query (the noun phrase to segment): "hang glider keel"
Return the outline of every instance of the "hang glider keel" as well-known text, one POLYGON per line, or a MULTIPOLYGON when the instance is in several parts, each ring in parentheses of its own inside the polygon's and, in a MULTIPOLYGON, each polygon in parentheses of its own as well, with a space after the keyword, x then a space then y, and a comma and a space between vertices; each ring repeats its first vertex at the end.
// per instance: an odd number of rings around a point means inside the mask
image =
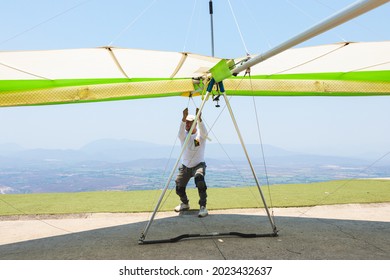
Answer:
POLYGON ((258 189, 265 209, 272 229, 272 233, 262 234, 253 234, 233 232, 225 233, 192 234, 185 234, 169 239, 155 240, 147 241, 146 237, 151 225, 155 218, 157 212, 164 197, 175 172, 176 171, 183 153, 189 142, 190 137, 202 112, 204 106, 216 82, 214 78, 212 78, 207 87, 206 95, 203 99, 198 112, 186 138, 183 145, 179 156, 173 168, 162 192, 149 221, 146 226, 139 239, 139 244, 145 244, 168 243, 176 242, 188 238, 200 238, 231 235, 248 238, 251 237, 274 237, 278 235, 278 231, 273 218, 270 213, 263 193, 261 189, 260 184, 249 156, 244 142, 238 126, 228 99, 225 92, 224 86, 222 81, 218 82, 219 90, 223 96, 227 105, 230 115, 245 154, 249 164, 258 189))

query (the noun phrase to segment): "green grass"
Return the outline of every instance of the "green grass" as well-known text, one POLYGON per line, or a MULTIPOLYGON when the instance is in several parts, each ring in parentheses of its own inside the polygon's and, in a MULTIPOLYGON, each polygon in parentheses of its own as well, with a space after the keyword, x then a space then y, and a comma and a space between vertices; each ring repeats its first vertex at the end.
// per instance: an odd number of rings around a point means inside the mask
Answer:
MULTIPOLYGON (((113 213, 124 212, 152 212, 161 194, 161 190, 140 191, 118 192, 114 191, 98 192, 31 194, 14 194, 0 195, 0 215, 43 214, 63 214, 109 212, 113 213)), ((262 187, 268 206, 273 207, 294 207, 354 203, 371 203, 390 202, 390 180, 347 180, 305 184, 273 185, 269 187, 262 187)), ((264 207, 257 187, 234 187, 230 188, 208 188, 208 206, 209 210, 218 209, 251 208, 264 207)), ((171 211, 179 202, 174 190, 168 190, 164 197, 162 205, 159 211, 171 211)), ((198 196, 196 188, 188 188, 188 194, 193 209, 197 208, 198 196)))

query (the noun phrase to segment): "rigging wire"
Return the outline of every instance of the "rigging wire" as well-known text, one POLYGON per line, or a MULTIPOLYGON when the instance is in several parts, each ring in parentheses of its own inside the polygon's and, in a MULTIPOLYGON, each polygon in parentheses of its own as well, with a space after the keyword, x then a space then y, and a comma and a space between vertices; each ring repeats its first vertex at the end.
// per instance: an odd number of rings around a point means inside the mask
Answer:
MULTIPOLYGON (((225 256, 218 245, 214 238, 212 240, 214 245, 220 254, 223 258, 225 261, 226 259, 226 257, 225 256)), ((205 231, 203 232, 206 233, 210 232, 206 224, 203 220, 204 219, 200 219, 200 223, 201 223, 205 231)), ((187 105, 187 109, 191 100, 195 107, 196 108, 198 108, 198 106, 195 101, 192 97, 190 94, 188 103, 187 105)), ((202 117, 202 121, 205 122, 205 123, 208 128, 208 124, 205 120, 204 117, 202 117)), ((210 127, 207 132, 207 134, 209 134, 211 130, 210 131, 210 127)), ((216 137, 217 141, 219 140, 216 137)), ((214 133, 213 134, 214 136, 214 133)))
MULTIPOLYGON (((175 140, 172 146, 169 157, 167 161, 162 175, 161 178, 165 178, 165 175, 169 166, 169 162, 171 161, 173 154, 175 148, 178 140, 177 134, 175 137, 175 140)), ((170 196, 174 188, 171 188, 167 195, 166 195, 159 208, 161 210, 170 196)), ((194 102, 193 98, 191 94, 188 98, 187 107, 185 108, 188 108, 191 100, 192 100, 196 108, 195 100, 194 102)), ((157 196, 156 196, 153 202, 153 204, 156 204, 157 196)), ((149 220, 152 214, 153 213, 150 213, 149 220)))
MULTIPOLYGON (((191 35, 191 48, 195 50, 198 49, 198 42, 203 42, 204 30, 200 28, 195 28, 195 30, 192 30, 191 35)), ((200 16, 201 12, 201 9, 197 8, 195 12, 194 10, 194 15, 195 21, 194 19, 195 26, 199 26, 201 25, 202 17, 200 16)), ((186 40, 186 49, 187 47, 187 38, 186 40)))
POLYGON ((189 37, 190 31, 193 21, 195 12, 197 5, 197 0, 195 0, 194 3, 192 11, 188 25, 186 34, 184 43, 183 50, 181 51, 185 52, 187 43, 189 37))
MULTIPOLYGON (((378 35, 382 35, 375 29, 370 28, 366 25, 364 25, 360 23, 357 21, 353 21, 350 23, 356 25, 356 30, 361 30, 362 28, 369 32, 378 35)), ((333 12, 337 12, 337 9, 334 8, 327 4, 322 1, 318 0, 315 1, 333 12)), ((352 41, 348 39, 347 39, 346 41, 352 41)))
MULTIPOLYGON (((267 185, 269 195, 270 203, 271 208, 273 208, 273 204, 272 199, 270 186, 269 179, 268 171, 265 157, 264 146, 260 127, 260 123, 258 115, 257 107, 256 103, 255 98, 253 95, 252 97, 256 119, 258 135, 260 143, 261 149, 262 157, 264 168, 267 185)), ((249 69, 249 73, 251 89, 253 92, 253 86, 251 77, 250 72, 250 71, 249 69)), ((274 217, 274 212, 272 209, 272 213, 274 217)))
POLYGON ((61 12, 42 21, 37 24, 36 24, 31 27, 24 30, 0 42, 0 45, 2 45, 31 31, 55 19, 79 7, 83 5, 88 2, 93 1, 91 0, 86 0, 69 8, 61 12))
POLYGON ((157 0, 154 0, 136 17, 121 31, 118 34, 109 44, 108 46, 112 46, 114 42, 115 41, 119 39, 124 33, 140 19, 154 4, 157 0))
MULTIPOLYGON (((212 238, 212 240, 215 246, 220 254, 223 258, 225 260, 227 260, 226 256, 223 253, 221 249, 218 245, 215 239, 216 238, 212 238)), ((200 221, 202 225, 205 229, 206 231, 204 232, 210 232, 210 231, 207 226, 205 222, 204 223, 204 219, 200 219, 200 221)))
MULTIPOLYGON (((354 175, 356 176, 347 180, 341 185, 334 190, 334 191, 330 193, 322 199, 318 200, 315 204, 317 204, 310 207, 305 211, 301 212, 301 215, 298 217, 300 217, 304 215, 311 210, 317 205, 323 205, 323 202, 328 199, 329 196, 334 194, 340 190, 348 185, 355 180, 359 178, 358 175, 354 175)), ((371 168, 383 159, 390 155, 390 150, 383 155, 377 159, 368 166, 361 170, 360 173, 361 174, 365 173, 365 172, 371 168)))
MULTIPOLYGON (((214 122, 211 126, 206 122, 204 118, 203 119, 203 120, 208 128, 208 134, 212 133, 213 135, 213 137, 217 142, 222 150, 225 154, 235 170, 236 170, 237 174, 240 176, 242 181, 245 182, 246 180, 239 170, 238 168, 226 150, 223 146, 221 142, 217 136, 214 132, 213 129, 215 125, 225 109, 226 109, 226 105, 225 105, 217 117, 214 121, 214 122)), ((259 202, 258 197, 257 198, 254 194, 253 196, 256 198, 257 202, 259 202)), ((195 101, 193 101, 195 106, 196 106, 195 101)))
MULTIPOLYGON (((222 112, 226 107, 226 104, 223 109, 217 117, 212 126, 210 127, 203 117, 202 118, 208 128, 208 134, 211 132, 218 143, 229 159, 233 166, 238 172, 238 174, 242 177, 243 181, 244 179, 241 175, 241 174, 238 170, 230 157, 223 147, 221 143, 217 137, 216 136, 212 129, 219 118, 221 116, 222 112)), ((213 243, 215 247, 223 258, 225 260, 227 259, 220 247, 215 238, 212 238, 213 243)), ((210 231, 203 219, 200 219, 200 222, 205 230, 204 233, 206 233, 210 232, 210 231)), ((195 107, 197 108, 197 106, 195 102, 191 96, 191 99, 195 107)), ((252 191, 251 192, 253 196, 254 196, 256 201, 259 202, 255 196, 254 195, 252 191)))
MULTIPOLYGON (((315 22, 317 21, 317 19, 305 11, 297 5, 290 0, 285 0, 286 2, 300 12, 308 18, 315 22)), ((346 42, 348 41, 339 34, 337 32, 336 35, 340 40, 344 42, 346 42)))
MULTIPOLYGON (((162 179, 166 177, 166 173, 173 155, 173 153, 175 149, 178 137, 175 137, 175 139, 174 144, 173 144, 170 152, 169 157, 166 162, 166 164, 162 175, 161 176, 162 179)), ((161 204, 159 209, 161 209, 164 205, 167 200, 170 196, 173 190, 173 187, 168 194, 167 194, 165 199, 161 204)), ((150 204, 155 205, 156 205, 156 201, 158 200, 158 196, 156 195, 154 198, 153 202, 150 204)), ((149 219, 151 218, 152 214, 152 212, 150 212, 149 219)))
MULTIPOLYGON (((245 179, 241 173, 238 169, 238 168, 233 161, 219 140, 216 136, 213 131, 213 129, 216 124, 224 111, 227 108, 226 103, 225 105, 219 113, 217 117, 214 121, 214 123, 210 126, 205 122, 209 129, 208 128, 209 133, 213 133, 213 136, 217 141, 223 151, 228 158, 233 167, 237 172, 243 181, 245 181, 245 179)), ((256 196, 253 192, 251 188, 248 188, 252 195, 258 203, 260 206, 260 202, 258 196, 256 196)), ((235 90, 239 87, 245 76, 242 76, 235 90)), ((231 95, 229 98, 229 102, 232 98, 232 97, 231 95)))
POLYGON ((249 52, 244 39, 239 25, 233 9, 231 4, 230 0, 228 0, 228 3, 232 14, 238 31, 241 39, 241 41, 244 47, 246 54, 247 55, 249 55, 249 52))
MULTIPOLYGON (((34 214, 32 218, 37 221, 47 225, 50 227, 54 228, 67 233, 73 233, 73 232, 68 230, 54 225, 42 219, 38 219, 39 215, 34 214)), ((23 215, 31 215, 21 210, 5 200, 0 197, 0 201, 2 201, 2 202, 18 212, 23 215)))
MULTIPOLYGON (((220 112, 215 120, 211 126, 208 124, 204 117, 202 118, 208 128, 208 134, 211 132, 218 143, 221 147, 223 151, 226 155, 233 166, 243 181, 245 181, 245 179, 240 172, 229 155, 223 147, 221 143, 218 138, 213 131, 213 129, 218 120, 222 114, 226 107, 226 105, 225 105, 220 112)), ((189 107, 191 100, 196 109, 197 105, 195 101, 191 95, 188 97, 187 108, 189 107)), ((161 209, 168 199, 173 190, 173 188, 171 188, 170 192, 167 194, 165 198, 160 207, 160 209, 161 209)), ((172 154, 175 146, 177 142, 177 136, 176 139, 171 151, 168 162, 172 157, 172 154)), ((260 203, 256 195, 250 190, 253 196, 258 203, 260 203)), ((167 163, 164 173, 165 174, 168 165, 167 163)), ((243 79, 242 77, 241 82, 243 79)))
POLYGON ((273 48, 273 46, 270 42, 270 41, 265 32, 263 32, 263 29, 258 27, 260 26, 264 26, 264 24, 259 24, 257 20, 258 20, 259 17, 258 16, 254 16, 252 12, 253 9, 250 9, 247 4, 246 1, 243 1, 243 3, 249 15, 252 19, 255 24, 256 24, 260 34, 263 36, 266 42, 269 49, 273 48))

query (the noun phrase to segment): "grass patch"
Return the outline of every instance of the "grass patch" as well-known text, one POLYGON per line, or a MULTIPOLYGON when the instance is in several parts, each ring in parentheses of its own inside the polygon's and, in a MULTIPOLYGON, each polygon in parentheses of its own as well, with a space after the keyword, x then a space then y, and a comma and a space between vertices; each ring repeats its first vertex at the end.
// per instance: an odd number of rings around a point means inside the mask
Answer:
MULTIPOLYGON (((113 191, 99 192, 64 193, 24 194, 16 194, 0 195, 0 215, 66 214, 107 212, 112 213, 143 212, 152 212, 161 194, 161 190, 141 191, 117 192, 113 191)), ((371 203, 390 202, 390 180, 347 180, 345 181, 333 181, 317 183, 300 184, 275 185, 268 187, 262 187, 268 206, 277 207, 297 207, 321 205, 356 203, 371 203)), ((234 187, 230 188, 208 188, 208 206, 209 210, 218 209, 251 208, 264 207, 257 187, 234 187)), ((164 197, 162 205, 159 211, 171 211, 179 202, 174 190, 168 190, 164 197)), ((198 196, 196 188, 188 188, 188 194, 192 208, 198 208, 198 196)))

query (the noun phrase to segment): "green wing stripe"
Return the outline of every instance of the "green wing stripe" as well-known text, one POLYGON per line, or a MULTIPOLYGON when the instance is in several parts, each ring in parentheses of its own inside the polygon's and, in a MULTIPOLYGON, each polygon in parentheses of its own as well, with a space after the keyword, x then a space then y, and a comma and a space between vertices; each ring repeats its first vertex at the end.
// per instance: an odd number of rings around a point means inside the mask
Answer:
MULTIPOLYGON (((245 79, 272 79, 277 80, 281 79, 285 80, 289 79, 302 80, 331 80, 354 81, 377 81, 390 82, 390 71, 386 70, 381 71, 369 71, 349 72, 345 73, 341 72, 323 73, 313 73, 291 74, 282 74, 262 75, 246 76, 245 79)), ((233 77, 230 79, 242 79, 242 77, 233 77)))
MULTIPOLYGON (((47 80, 0 80, 0 92, 19 91, 56 88, 60 87, 79 86, 120 83, 131 83, 153 81, 173 80, 169 78, 135 78, 131 79, 121 78, 109 78, 105 79, 69 79, 47 80)), ((228 79, 260 79, 270 80, 268 79, 277 80, 329 80, 352 81, 363 81, 367 82, 372 81, 377 81, 390 82, 390 71, 362 71, 358 72, 354 72, 344 73, 340 72, 330 73, 318 73, 296 74, 285 74, 263 75, 247 76, 243 78, 241 77, 233 77, 228 79)))
POLYGON ((117 78, 115 83, 111 80, 105 80, 102 84, 103 80, 77 80, 63 82, 53 81, 52 84, 27 83, 21 86, 16 84, 12 85, 12 90, 4 91, 0 92, 0 106, 16 106, 33 105, 58 104, 88 102, 142 98, 177 96, 188 94, 194 90, 194 87, 191 79, 156 79, 152 81, 151 79, 141 79, 137 82, 132 81, 130 82, 126 79, 120 81, 120 83, 117 78), (22 86, 29 89, 20 90, 22 86), (46 86, 46 88, 41 87, 46 86))
MULTIPOLYGON (((114 100, 120 100, 136 98, 148 98, 187 95, 195 90, 191 79, 149 78, 128 79, 124 78, 107 78, 105 79, 69 79, 47 80, 6 80, 0 81, 0 106, 15 106, 45 104, 57 104, 114 100)), ((290 74, 260 75, 249 77, 232 77, 224 80, 225 91, 229 95, 270 96, 351 96, 390 95, 390 71, 363 71, 365 72, 290 74)))
POLYGON ((123 78, 106 78, 104 79, 68 79, 46 80, 0 80, 0 92, 16 91, 20 91, 40 89, 46 89, 63 87, 78 86, 98 85, 105 84, 129 83, 134 82, 160 81, 163 80, 173 80, 169 78, 135 78, 131 79, 123 78))

